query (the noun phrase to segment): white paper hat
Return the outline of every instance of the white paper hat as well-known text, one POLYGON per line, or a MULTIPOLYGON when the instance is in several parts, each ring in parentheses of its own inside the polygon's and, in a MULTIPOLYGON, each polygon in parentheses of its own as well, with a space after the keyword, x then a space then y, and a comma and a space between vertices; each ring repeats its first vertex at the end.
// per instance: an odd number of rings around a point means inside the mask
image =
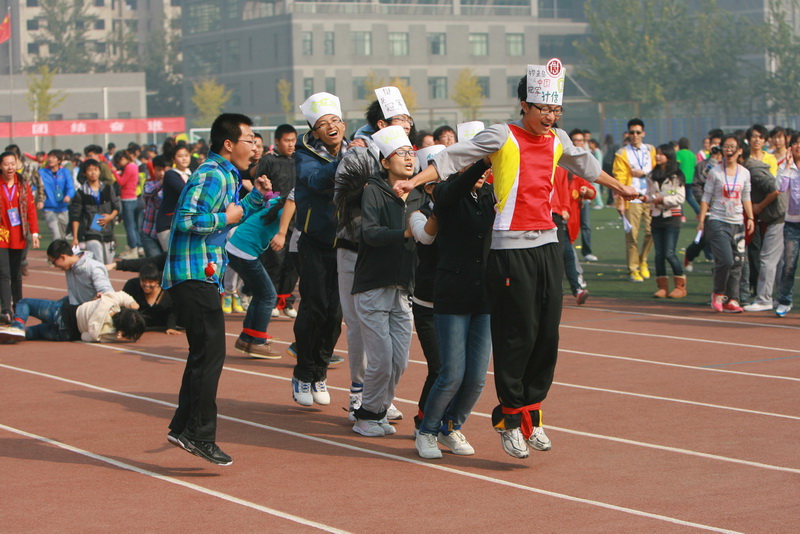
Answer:
POLYGON ((432 145, 417 151, 418 157, 418 161, 420 166, 420 170, 424 170, 428 165, 429 161, 437 154, 446 148, 444 145, 432 145))
POLYGON ((406 115, 411 117, 400 91, 397 87, 390 86, 379 88, 374 90, 383 114, 386 119, 400 115, 406 115))
POLYGON ((548 105, 562 105, 565 79, 565 70, 560 60, 556 58, 552 58, 544 65, 528 65, 527 70, 527 96, 526 101, 530 103, 548 105))
POLYGON ((457 137, 459 141, 464 141, 473 138, 476 134, 485 129, 485 124, 481 121, 468 121, 470 122, 460 123, 457 126, 457 137))
POLYGON ((396 150, 405 146, 411 146, 411 143, 402 126, 390 126, 373 133, 372 137, 384 158, 392 154, 396 150))
POLYGON ((323 116, 330 114, 335 115, 341 119, 342 115, 340 101, 338 97, 326 92, 322 92, 311 95, 300 107, 301 111, 310 125, 314 127, 318 119, 323 116))

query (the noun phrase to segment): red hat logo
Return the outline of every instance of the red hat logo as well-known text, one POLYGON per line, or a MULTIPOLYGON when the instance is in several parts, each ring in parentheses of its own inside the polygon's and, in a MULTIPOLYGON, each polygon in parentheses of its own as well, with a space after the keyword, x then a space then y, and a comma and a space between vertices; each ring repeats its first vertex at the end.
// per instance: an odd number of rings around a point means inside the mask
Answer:
POLYGON ((553 58, 548 61, 546 65, 546 69, 550 76, 556 78, 560 76, 562 72, 563 68, 561 61, 557 58, 553 58))

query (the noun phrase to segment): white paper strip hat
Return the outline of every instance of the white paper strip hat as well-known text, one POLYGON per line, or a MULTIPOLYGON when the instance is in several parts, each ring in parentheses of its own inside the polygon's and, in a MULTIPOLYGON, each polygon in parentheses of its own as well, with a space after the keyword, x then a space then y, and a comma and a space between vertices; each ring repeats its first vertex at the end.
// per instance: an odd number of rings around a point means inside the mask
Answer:
POLYGON ((411 146, 411 143, 402 126, 390 126, 373 133, 372 137, 384 158, 392 154, 396 150, 405 146, 411 146))
POLYGON ((434 156, 446 148, 444 145, 432 145, 417 151, 418 155, 418 161, 420 166, 420 170, 424 170, 428 165, 429 161, 434 158, 434 156))
POLYGON ((464 141, 473 138, 476 134, 485 129, 485 124, 481 121, 468 121, 470 122, 460 123, 457 126, 457 135, 458 141, 464 141))
POLYGON ((552 58, 544 65, 528 65, 527 70, 527 96, 526 101, 530 103, 546 105, 562 105, 565 80, 565 70, 560 60, 556 58, 552 58))
POLYGON ((397 87, 390 86, 379 88, 374 90, 383 114, 386 119, 400 115, 406 115, 411 117, 400 91, 397 87))
POLYGON ((300 108, 308 123, 314 128, 318 119, 323 116, 330 114, 335 115, 341 119, 342 115, 340 101, 338 97, 326 92, 322 92, 311 95, 300 107, 300 108))

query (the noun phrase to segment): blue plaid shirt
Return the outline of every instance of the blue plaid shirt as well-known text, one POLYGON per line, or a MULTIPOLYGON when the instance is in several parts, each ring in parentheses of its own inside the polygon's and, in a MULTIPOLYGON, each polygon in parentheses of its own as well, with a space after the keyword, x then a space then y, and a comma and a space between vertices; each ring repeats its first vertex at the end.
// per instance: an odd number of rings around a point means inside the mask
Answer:
MULTIPOLYGON (((230 162, 213 152, 209 152, 208 158, 190 177, 179 198, 173 218, 162 287, 168 289, 186 280, 197 280, 216 284, 222 293, 222 279, 227 259, 224 249, 225 237, 229 228, 225 208, 237 199, 240 185, 238 172, 230 162), (209 277, 204 271, 209 263, 216 264, 216 272, 209 277)), ((243 220, 263 206, 264 197, 254 188, 240 203, 244 211, 243 220)))

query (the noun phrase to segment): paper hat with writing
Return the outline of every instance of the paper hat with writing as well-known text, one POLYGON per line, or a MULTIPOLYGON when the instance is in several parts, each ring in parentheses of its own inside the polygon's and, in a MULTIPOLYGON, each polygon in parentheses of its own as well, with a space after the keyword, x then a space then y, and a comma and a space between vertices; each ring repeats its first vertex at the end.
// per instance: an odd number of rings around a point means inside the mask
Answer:
POLYGON ((460 123, 457 126, 457 137, 459 141, 464 141, 473 138, 476 134, 485 129, 485 124, 481 121, 468 121, 470 122, 460 123))
POLYGON ((388 119, 400 115, 406 115, 411 117, 400 91, 397 87, 391 86, 375 89, 376 96, 382 110, 384 117, 388 119))
POLYGON ((544 65, 528 65, 527 70, 527 95, 526 102, 544 105, 562 105, 565 80, 565 70, 560 60, 556 58, 552 58, 544 65))
POLYGON ((418 161, 420 166, 420 170, 424 170, 428 166, 428 162, 437 154, 446 148, 444 145, 432 145, 417 151, 418 157, 418 161))
POLYGON ((313 127, 315 126, 320 117, 330 114, 335 115, 341 119, 342 115, 340 101, 338 97, 326 92, 321 92, 312 95, 299 107, 309 124, 313 127))
POLYGON ((411 146, 411 143, 402 126, 390 126, 377 131, 371 137, 379 149, 383 157, 387 157, 392 154, 395 150, 405 146, 411 146))

